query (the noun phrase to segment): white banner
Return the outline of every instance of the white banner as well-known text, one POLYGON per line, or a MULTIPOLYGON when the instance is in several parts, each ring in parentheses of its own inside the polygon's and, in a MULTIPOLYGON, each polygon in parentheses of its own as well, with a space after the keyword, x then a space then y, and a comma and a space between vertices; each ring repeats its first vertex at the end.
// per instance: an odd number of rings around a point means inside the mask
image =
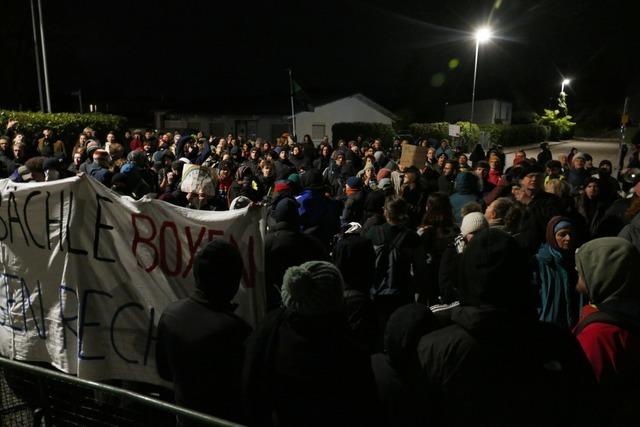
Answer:
POLYGON ((265 314, 264 262, 264 208, 223 212, 209 212, 180 208, 161 201, 146 199, 139 201, 117 195, 85 175, 53 182, 16 184, 8 180, 0 180, 0 351, 3 356, 20 360, 50 362, 59 369, 86 379, 126 379, 161 384, 155 365, 155 328, 162 312, 167 304, 190 294, 194 289, 192 266, 197 249, 214 239, 225 239, 238 247, 244 260, 244 271, 240 289, 234 300, 239 305, 237 313, 253 325, 265 314))

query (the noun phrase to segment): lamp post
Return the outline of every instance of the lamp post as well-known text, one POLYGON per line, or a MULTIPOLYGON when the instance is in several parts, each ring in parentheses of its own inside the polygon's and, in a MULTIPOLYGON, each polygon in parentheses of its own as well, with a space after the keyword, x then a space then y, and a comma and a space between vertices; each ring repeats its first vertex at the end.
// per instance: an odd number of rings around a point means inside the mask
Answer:
POLYGON ((569 79, 563 79, 562 83, 561 84, 561 94, 565 94, 564 91, 564 87, 570 84, 571 80, 569 79))
POLYGON ((474 32, 474 38, 476 42, 475 51, 474 75, 473 80, 473 84, 471 106, 470 122, 473 123, 474 117, 474 113, 475 95, 476 89, 477 69, 478 63, 479 45, 488 41, 492 37, 492 33, 489 27, 483 27, 474 32))

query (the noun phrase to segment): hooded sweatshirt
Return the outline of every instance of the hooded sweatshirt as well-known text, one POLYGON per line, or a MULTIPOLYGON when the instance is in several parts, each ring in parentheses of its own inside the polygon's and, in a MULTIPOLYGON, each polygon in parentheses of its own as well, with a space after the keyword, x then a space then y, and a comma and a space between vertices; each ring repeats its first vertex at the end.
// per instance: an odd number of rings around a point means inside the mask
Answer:
POLYGON ((450 200, 454 213, 456 224, 460 226, 462 219, 461 208, 469 202, 480 202, 481 198, 479 192, 479 184, 477 176, 470 172, 464 172, 459 174, 458 174, 455 180, 455 192, 450 196, 450 200))
POLYGON ((608 237, 593 240, 582 246, 576 253, 576 266, 584 280, 591 305, 584 307, 580 322, 575 331, 578 339, 592 365, 596 375, 602 384, 640 386, 640 281, 638 277, 637 269, 640 264, 640 254, 631 243, 619 237, 608 237))

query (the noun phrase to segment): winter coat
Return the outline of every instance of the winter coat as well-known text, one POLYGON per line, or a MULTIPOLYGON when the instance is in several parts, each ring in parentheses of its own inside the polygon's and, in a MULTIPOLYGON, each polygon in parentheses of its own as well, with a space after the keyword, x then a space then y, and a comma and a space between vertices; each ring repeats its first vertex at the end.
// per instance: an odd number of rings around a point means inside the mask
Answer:
POLYGON ((344 205, 342 213, 340 220, 342 225, 348 224, 350 222, 357 222, 361 224, 363 223, 364 211, 364 207, 366 195, 364 191, 360 190, 355 192, 352 194, 347 196, 346 200, 344 201, 344 205))
POLYGON ((437 181, 438 187, 438 191, 445 194, 450 195, 453 193, 454 189, 455 176, 452 175, 450 176, 441 175, 437 181))
POLYGON ((446 250, 453 245, 454 239, 458 232, 457 227, 433 227, 429 226, 418 230, 425 253, 426 259, 426 279, 422 284, 418 284, 417 291, 420 295, 420 301, 429 301, 429 304, 436 303, 438 296, 442 295, 439 284, 441 261, 446 250))
POLYGON ((522 312, 500 309, 494 306, 461 306, 450 309, 453 324, 424 336, 417 347, 425 382, 431 386, 427 399, 434 409, 431 414, 430 425, 530 426, 579 424, 586 419, 587 398, 592 395, 595 381, 589 365, 576 340, 570 333, 552 324, 540 322, 522 312))
POLYGON ((582 194, 576 197, 575 205, 578 213, 583 217, 588 227, 589 237, 594 237, 597 235, 601 221, 604 217, 607 206, 602 202, 600 198, 593 200, 588 199, 584 194, 582 194))
POLYGON ((533 199, 525 207, 520 224, 519 229, 521 232, 514 236, 522 248, 526 250, 528 254, 534 255, 544 241, 546 232, 546 226, 551 218, 562 213, 562 202, 560 198, 553 194, 541 191, 533 197, 533 199))
POLYGON ((572 328, 578 321, 580 309, 584 302, 582 298, 575 289, 577 278, 573 262, 567 260, 572 254, 565 254, 545 243, 541 247, 536 256, 537 269, 533 272, 539 292, 540 300, 538 310, 539 320, 553 323, 564 328, 572 328))
POLYGON ((371 361, 376 382, 381 406, 384 412, 382 425, 387 426, 414 427, 429 425, 429 417, 431 413, 431 403, 427 395, 427 385, 420 375, 420 367, 416 350, 419 339, 439 326, 437 320, 429 308, 421 304, 413 303, 402 307, 395 312, 389 321, 385 333, 384 345, 385 351, 372 356, 371 361))
POLYGON ((285 272, 289 267, 299 265, 307 261, 316 260, 329 260, 328 254, 321 242, 313 236, 301 232, 297 226, 289 224, 285 222, 280 222, 271 227, 265 238, 265 265, 266 281, 268 285, 281 286, 283 277, 285 272))
POLYGON ((370 289, 374 281, 375 254, 372 242, 368 239, 358 234, 345 234, 336 243, 333 252, 333 261, 342 274, 345 288, 344 295, 344 304, 351 337, 364 348, 371 353, 379 350, 378 345, 381 340, 382 333, 380 329, 370 295, 370 289))
POLYGON ((288 159, 282 160, 284 159, 279 159, 274 163, 275 169, 276 180, 285 180, 292 174, 298 172, 292 162, 288 159))
POLYGON ((352 343, 348 337, 346 322, 341 314, 306 316, 281 308, 268 315, 248 339, 242 385, 246 410, 249 416, 248 426, 273 426, 276 419, 279 426, 361 426, 375 425, 377 418, 377 400, 374 381, 368 354, 352 343))
POLYGON ((323 190, 305 189, 296 199, 300 206, 299 211, 301 228, 305 233, 313 235, 317 238, 328 248, 333 237, 340 229, 340 204, 333 200, 325 196, 323 190))
POLYGON ((178 405, 226 419, 238 422, 242 420, 240 384, 243 355, 243 343, 250 333, 251 328, 245 321, 234 314, 232 306, 218 306, 207 299, 203 293, 197 292, 194 296, 170 303, 163 312, 157 328, 156 361, 159 375, 164 379, 174 383, 175 399, 178 405))

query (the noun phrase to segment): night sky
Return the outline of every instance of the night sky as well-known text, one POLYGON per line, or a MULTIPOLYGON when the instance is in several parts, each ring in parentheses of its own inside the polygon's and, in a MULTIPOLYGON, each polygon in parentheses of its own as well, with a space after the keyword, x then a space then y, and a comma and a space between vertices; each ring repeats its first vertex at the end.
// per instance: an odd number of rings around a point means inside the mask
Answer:
MULTIPOLYGON (((602 115, 616 115, 626 97, 640 94, 640 38, 634 30, 638 23, 630 1, 482 1, 460 0, 438 1, 325 1, 321 2, 276 0, 254 2, 240 1, 43 1, 53 110, 78 111, 77 100, 70 93, 82 88, 84 102, 98 104, 101 110, 135 116, 150 110, 170 108, 219 112, 286 112, 288 104, 288 67, 293 69, 295 79, 316 104, 331 97, 362 92, 392 110, 399 111, 417 121, 441 119, 444 104, 470 101, 475 45, 468 32, 489 21, 497 37, 480 49, 477 99, 500 98, 514 102, 516 110, 538 110, 551 104, 559 91, 562 75, 574 78, 568 92, 570 109, 579 113, 603 110, 602 115)), ((0 35, 3 58, 0 67, 0 108, 38 109, 38 99, 29 1, 5 0, 0 35)))

